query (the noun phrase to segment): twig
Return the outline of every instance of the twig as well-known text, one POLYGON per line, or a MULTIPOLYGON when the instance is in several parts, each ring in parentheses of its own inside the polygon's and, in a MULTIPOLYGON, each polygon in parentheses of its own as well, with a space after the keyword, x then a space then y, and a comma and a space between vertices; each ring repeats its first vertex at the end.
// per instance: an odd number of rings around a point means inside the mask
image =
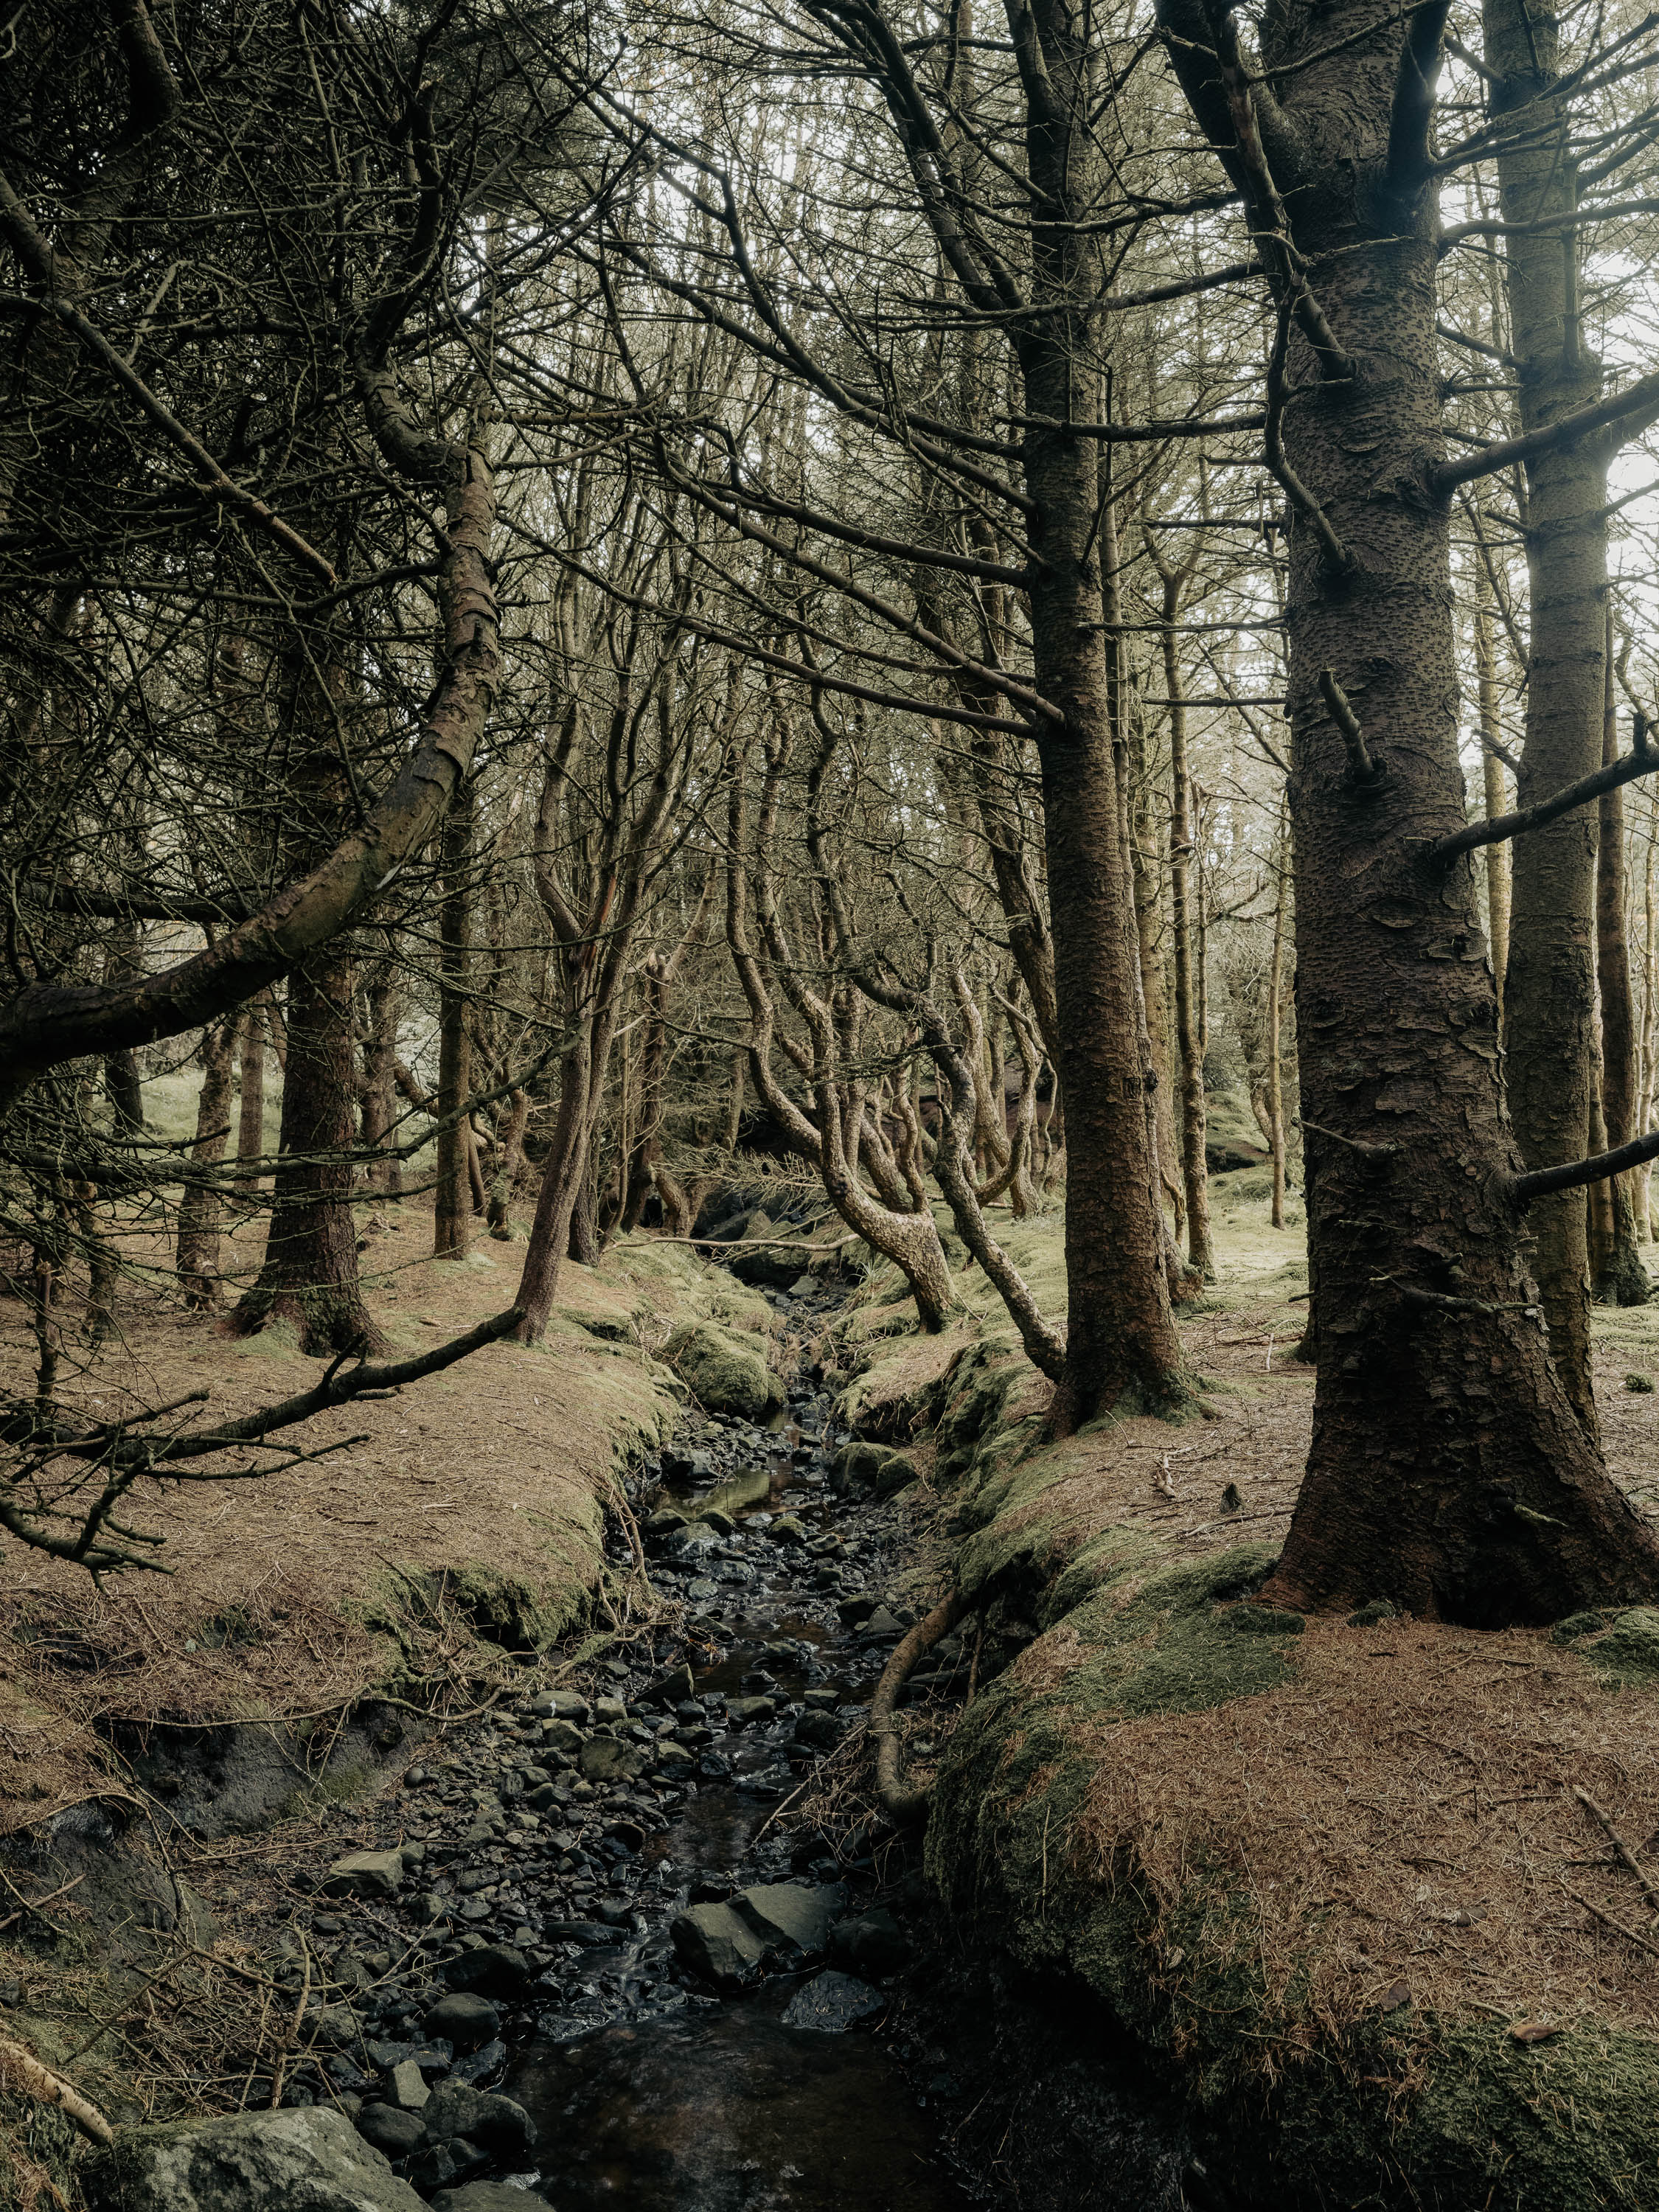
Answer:
POLYGON ((1287 1506, 1284 1508, 1262 1510, 1249 1513, 1232 1514, 1176 1533, 1177 1540, 1225 1526, 1233 1526, 1289 1514, 1294 1508, 1287 1506))
POLYGON ((1566 1888, 1565 1893, 1594 1917, 1637 1946, 1659 1959, 1659 1948, 1641 1935, 1627 1927, 1613 1915, 1598 1906, 1577 1892, 1566 1888))
POLYGON ((1571 1793, 1599 1824, 1613 1844, 1618 1857, 1637 1880, 1650 1904, 1659 1915, 1659 1888, 1639 1864, 1637 1858, 1609 1817, 1582 1786, 1571 1784, 1571 1793))
MULTIPOLYGON (((21 1909, 0 1921, 0 1933, 6 1929, 31 1913, 65 1895, 86 1878, 83 1873, 74 1877, 57 1889, 34 1900, 23 1900, 21 1909)), ((13 1895, 21 1894, 13 1887, 13 1895)))
POLYGON ((1312 1121, 1304 1115, 1302 1121, 1303 1128, 1328 1138, 1363 1155, 1382 1161, 1394 1158, 1398 1148, 1390 1143, 1380 1143, 1355 1139, 1325 1126, 1312 1121))
POLYGON ((1317 679, 1319 690, 1348 750, 1351 775, 1357 783, 1375 784, 1382 770, 1370 752, 1361 726, 1343 689, 1329 667, 1320 670, 1317 679))
POLYGON ((41 2102, 58 2106, 82 2135, 97 2142, 106 2146, 114 2141, 114 2131, 107 2119, 67 2082, 45 2067, 26 2047, 9 2038, 0 2037, 0 2071, 11 2073, 28 2094, 41 2102))

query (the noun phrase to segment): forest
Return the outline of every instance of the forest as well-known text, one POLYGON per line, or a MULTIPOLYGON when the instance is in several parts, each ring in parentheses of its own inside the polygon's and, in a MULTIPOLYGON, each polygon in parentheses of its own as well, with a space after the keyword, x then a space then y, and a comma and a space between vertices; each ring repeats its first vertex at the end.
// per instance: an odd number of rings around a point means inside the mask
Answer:
POLYGON ((1659 2206, 1659 14, 1528 0, 23 0, 0 41, 0 2204, 91 2212, 765 2212, 1659 2206))

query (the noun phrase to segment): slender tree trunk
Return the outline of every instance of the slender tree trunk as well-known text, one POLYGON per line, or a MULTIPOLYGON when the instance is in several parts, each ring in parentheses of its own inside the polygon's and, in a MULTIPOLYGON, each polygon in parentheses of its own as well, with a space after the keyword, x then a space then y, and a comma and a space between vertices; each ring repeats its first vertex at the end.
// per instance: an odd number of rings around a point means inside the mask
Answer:
POLYGON ((1207 1284, 1216 1280, 1208 1204, 1202 1015, 1199 998, 1203 979, 1194 973, 1191 872, 1195 843, 1188 763, 1182 678, 1173 624, 1179 612, 1180 585, 1173 577, 1164 581, 1162 651, 1169 708, 1171 758, 1171 809, 1170 844, 1176 1032, 1179 1064, 1181 1162, 1188 1223, 1189 1260, 1207 1284))
MULTIPOLYGON (((1368 0, 1263 19, 1264 76, 1284 86, 1283 116, 1264 93, 1218 88, 1210 20, 1182 0, 1163 0, 1174 66, 1217 149, 1246 191, 1255 190, 1239 149, 1238 104, 1269 117, 1276 191, 1293 213, 1297 262, 1335 338, 1324 365, 1298 325, 1286 363, 1295 401, 1283 409, 1284 481, 1294 483, 1287 613, 1297 1028, 1319 1364, 1310 1461, 1283 1554, 1263 1594, 1273 1602, 1333 1610, 1383 1595, 1418 1615, 1483 1626, 1550 1620, 1588 1604, 1647 1599, 1659 1585, 1659 1544, 1608 1478, 1565 1390, 1537 1315, 1511 1178, 1520 1164, 1501 1109, 1494 992, 1468 856, 1437 872, 1423 864, 1423 842, 1463 826, 1446 503, 1422 489, 1443 448, 1435 336, 1437 211, 1425 137, 1396 119, 1395 89, 1425 81, 1401 51, 1414 19, 1378 15, 1368 0), (1358 716, 1362 745, 1346 734, 1326 695, 1334 680, 1358 716)), ((1296 293, 1279 277, 1287 319, 1296 293)))
POLYGON ((1091 310, 1099 276, 1086 223, 1103 173, 1087 122, 1091 95, 1090 33, 1062 0, 1036 0, 1022 35, 1036 42, 1021 55, 1028 106, 1027 159, 1035 197, 1064 219, 1033 227, 1033 297, 1045 309, 1018 337, 1027 415, 1041 426, 1025 432, 1024 476, 1036 509, 1030 601, 1036 686, 1064 717, 1036 728, 1042 786, 1060 1076, 1066 1119, 1067 1357, 1049 1412, 1054 1431, 1065 1434, 1127 1395, 1158 1405, 1184 1395, 1183 1364, 1167 1282, 1138 1036, 1136 935, 1129 858, 1120 832, 1097 557, 1098 463, 1089 441, 1066 434, 1067 422, 1097 419, 1103 396, 1091 310))
POLYGON ((491 1237, 499 1241, 510 1241, 513 1235, 510 1212, 513 1194, 523 1164, 525 1139, 531 1103, 528 1091, 515 1087, 510 1095, 508 1111, 500 1147, 500 1158, 489 1194, 486 1219, 491 1237))
POLYGON ((520 1340, 534 1344, 544 1334, 555 1300, 561 1268, 570 1249, 572 1224, 586 1176, 588 1127, 586 1109, 592 1057, 591 1032, 584 1024, 576 1041, 562 1056, 560 1101, 552 1142, 543 1164, 542 1180, 516 1301, 525 1317, 518 1332, 520 1340))
MULTIPOLYGON (((1509 1108, 1527 1165, 1536 1168, 1582 1157, 1589 1143, 1594 985, 1596 819, 1587 806, 1516 841, 1504 1008, 1509 1108)), ((1522 428, 1535 428, 1601 397, 1601 363, 1583 343, 1574 232, 1525 228, 1576 209, 1574 167, 1551 120, 1547 95, 1559 74, 1559 23, 1550 7, 1522 0, 1483 0, 1486 60, 1495 76, 1487 94, 1495 114, 1534 101, 1537 124, 1525 134, 1499 140, 1498 160, 1503 217, 1522 228, 1504 239, 1504 269, 1522 428)), ((1522 809, 1595 769, 1601 757, 1606 575, 1606 464, 1592 440, 1536 457, 1528 468, 1524 521, 1532 605, 1524 742, 1516 799, 1522 809)), ((1574 1189, 1541 1200, 1528 1219, 1552 1352, 1579 1420, 1592 1436, 1597 1421, 1591 1380, 1586 1204, 1574 1189)))
POLYGON ((397 1082, 398 1034, 401 994, 396 969, 388 958, 378 969, 367 991, 369 1021, 366 1042, 360 1115, 360 1135, 363 1149, 383 1155, 369 1164, 368 1181, 391 1202, 399 1200, 402 1189, 402 1162, 392 1151, 397 1082))
POLYGON ((461 1112, 471 1088, 471 1049, 469 980, 471 929, 471 846, 474 793, 470 782, 457 788, 444 832, 443 851, 446 890, 440 914, 440 1058, 435 1107, 441 1127, 437 1137, 434 1216, 434 1255, 459 1259, 465 1255, 471 1240, 473 1209, 471 1170, 471 1132, 461 1112))
MULTIPOLYGON (((222 1202, 217 1190, 193 1184, 187 1186, 179 1207, 175 1266, 187 1306, 200 1309, 216 1309, 222 1296, 220 1260, 222 1202)), ((191 1158, 205 1165, 216 1165, 223 1159, 228 1140, 234 1045, 241 1018, 233 1014, 204 1030, 201 1047, 204 1072, 191 1158)))
MULTIPOLYGON (((1599 804, 1596 892, 1597 978, 1601 1012, 1601 1103, 1607 1148, 1621 1146, 1636 1136, 1638 1078, 1635 1019, 1626 934, 1626 848, 1622 792, 1603 793, 1599 804)), ((1607 1193, 1607 1224, 1593 1278, 1597 1299, 1623 1306, 1644 1304, 1652 1294, 1650 1279, 1638 1251, 1634 1176, 1627 1173, 1596 1188, 1607 1193)), ((1618 755, 1610 619, 1605 669, 1603 762, 1610 764, 1618 755)))
MULTIPOLYGON (((1482 742, 1483 799, 1487 818, 1497 818, 1510 810, 1504 767, 1494 749, 1502 740, 1492 618, 1485 597, 1489 589, 1482 571, 1480 586, 1482 596, 1474 617, 1474 645, 1477 677, 1477 710, 1482 742)), ((1508 842, 1499 841, 1485 848, 1490 952, 1498 1003, 1500 1035, 1504 1028, 1505 981, 1509 955, 1510 916, 1510 859, 1508 842)))
POLYGON ((1272 1170, 1271 1225, 1277 1231, 1285 1228, 1285 1128, 1283 1097, 1282 1030, 1282 972, 1289 857, 1282 836, 1276 843, 1277 878, 1273 933, 1267 982, 1266 1047, 1267 1079, 1266 1100, 1272 1170))
MULTIPOLYGON (((244 1011, 239 1032, 240 1091, 238 1127, 237 1158, 239 1162, 256 1162, 263 1156, 265 1078, 265 1045, 270 995, 267 988, 250 1001, 244 1011)), ((258 1174, 256 1167, 250 1169, 245 1182, 250 1198, 258 1190, 258 1174)))

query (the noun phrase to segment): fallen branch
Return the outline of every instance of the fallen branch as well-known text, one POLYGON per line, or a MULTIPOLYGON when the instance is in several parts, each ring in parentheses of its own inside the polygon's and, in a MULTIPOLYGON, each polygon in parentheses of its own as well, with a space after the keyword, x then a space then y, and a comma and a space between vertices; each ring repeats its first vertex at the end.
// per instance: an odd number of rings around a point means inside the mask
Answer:
POLYGON ((0 2074, 9 2075, 26 2093, 41 2103, 58 2107, 84 2136, 104 2146, 114 2142, 114 2130, 106 2118, 67 2082, 45 2067, 26 2047, 9 2038, 0 2037, 0 2074))

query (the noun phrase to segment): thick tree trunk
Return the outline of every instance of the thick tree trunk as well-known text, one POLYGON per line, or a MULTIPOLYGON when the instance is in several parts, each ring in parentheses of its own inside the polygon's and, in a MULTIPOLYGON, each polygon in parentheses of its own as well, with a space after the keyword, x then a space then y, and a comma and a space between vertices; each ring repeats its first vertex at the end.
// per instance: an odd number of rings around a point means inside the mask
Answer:
MULTIPOLYGON (((1516 841, 1504 1007, 1508 1103, 1526 1164, 1537 1168, 1583 1157, 1589 1147, 1594 985, 1596 821, 1586 806, 1516 841)), ((1576 174, 1550 122, 1547 93, 1559 75, 1559 25, 1552 10, 1524 0, 1484 0, 1485 51, 1494 112, 1535 101, 1536 125, 1515 140, 1500 139, 1498 161, 1503 216, 1522 228, 1504 239, 1504 269, 1522 429, 1534 429, 1600 398, 1601 363, 1583 343, 1572 233, 1523 228, 1576 208, 1576 174)), ((1526 531, 1531 616, 1524 746, 1516 793, 1522 809, 1592 771, 1601 763, 1606 591, 1606 463, 1593 441, 1536 457, 1527 469, 1526 531)), ((1553 1355, 1577 1414, 1589 1434, 1597 1431, 1590 1363, 1586 1207, 1582 1192, 1571 1189, 1540 1200, 1528 1222, 1553 1355)))
POLYGON ((471 1242, 473 1212, 471 1130, 462 1111, 471 1087, 471 1045, 469 975, 471 929, 471 864, 473 796, 471 782, 458 787, 444 831, 442 854, 446 887, 440 914, 440 1054, 435 1108, 440 1125, 436 1145, 434 1237, 434 1257, 462 1258, 471 1242))
MULTIPOLYGON (((187 1305, 200 1309, 215 1309, 221 1301, 220 1243, 222 1204, 218 1190, 193 1184, 186 1188, 179 1209, 175 1266, 187 1305)), ((204 1079, 198 1099, 197 1133, 190 1157, 202 1164, 216 1165, 224 1157, 228 1140, 234 1045, 241 1019, 234 1014, 204 1030, 202 1042, 204 1079)))
MULTIPOLYGON (((1283 1605, 1337 1609, 1383 1595, 1418 1615, 1485 1626, 1553 1620, 1587 1604, 1647 1599, 1659 1586, 1659 1544, 1607 1477, 1548 1355, 1510 1180, 1520 1164, 1501 1109, 1494 994, 1468 859, 1436 871, 1421 859, 1424 842, 1463 826, 1446 503, 1431 487, 1443 447, 1435 351, 1435 205, 1421 141, 1395 122, 1393 90, 1425 81, 1401 52, 1414 19, 1378 18, 1369 0, 1341 0, 1322 12, 1266 19, 1266 72, 1286 69, 1285 114, 1268 107, 1277 190, 1295 211, 1295 246, 1334 343, 1329 378, 1298 328, 1288 363, 1296 398, 1282 413, 1285 483, 1295 482, 1287 613, 1297 958, 1296 994, 1319 1366, 1310 1462, 1283 1555, 1263 1595, 1283 1605), (1334 677, 1360 720, 1364 750, 1346 736, 1327 694, 1334 677)), ((1237 115, 1206 58, 1176 46, 1175 64, 1212 138, 1249 191, 1237 115)), ((1164 0, 1164 20, 1194 46, 1214 38, 1206 18, 1164 0)))
MULTIPOLYGON (((1635 1023, 1626 924, 1626 856, 1623 797, 1616 788, 1600 799, 1596 886, 1597 977, 1601 1012, 1601 1106, 1605 1127, 1604 1149, 1622 1146, 1638 1133, 1636 1114, 1638 1082, 1635 1023)), ((1638 1251, 1633 1173, 1609 1179, 1606 1185, 1607 1222, 1594 1260, 1593 1283, 1596 1299, 1625 1307, 1647 1304, 1651 1295, 1651 1283, 1638 1251)), ((1606 666, 1602 761, 1610 764, 1618 756, 1618 738, 1610 651, 1606 666)))

